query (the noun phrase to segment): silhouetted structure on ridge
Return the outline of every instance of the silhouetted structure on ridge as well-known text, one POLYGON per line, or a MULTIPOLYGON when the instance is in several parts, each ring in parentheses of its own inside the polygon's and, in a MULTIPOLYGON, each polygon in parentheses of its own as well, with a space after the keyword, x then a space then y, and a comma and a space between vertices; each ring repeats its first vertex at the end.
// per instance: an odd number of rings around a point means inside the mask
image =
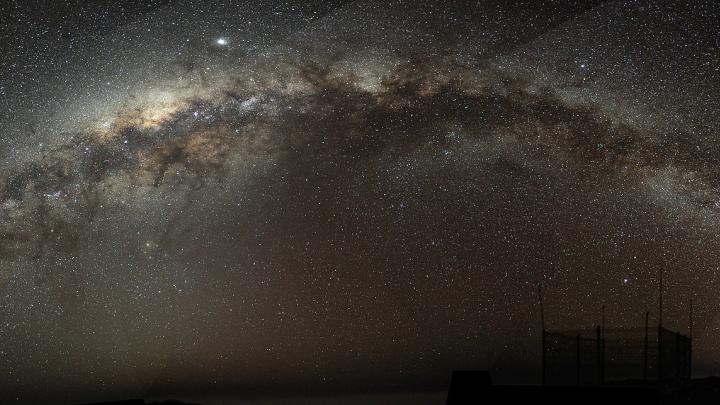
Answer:
POLYGON ((688 382, 691 377, 691 338, 661 327, 649 329, 641 328, 610 328, 602 329, 599 325, 593 330, 553 331, 544 330, 543 361, 544 385, 598 385, 623 382, 660 382, 666 385, 679 385, 688 382))
POLYGON ((570 330, 548 330, 545 325, 542 292, 539 288, 539 300, 542 329, 542 341, 541 380, 543 385, 597 385, 623 383, 653 383, 665 386, 687 384, 692 378, 692 301, 690 307, 690 332, 687 336, 663 327, 662 322, 662 270, 659 279, 660 290, 659 297, 658 327, 649 328, 649 312, 645 312, 645 326, 636 328, 605 328, 604 323, 604 305, 601 324, 592 329, 570 330))

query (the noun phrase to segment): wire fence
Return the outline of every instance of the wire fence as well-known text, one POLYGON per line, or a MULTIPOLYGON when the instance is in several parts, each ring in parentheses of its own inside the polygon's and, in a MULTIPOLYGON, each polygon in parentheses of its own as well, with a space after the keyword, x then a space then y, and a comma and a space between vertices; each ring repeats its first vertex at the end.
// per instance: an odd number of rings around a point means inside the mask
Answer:
POLYGON ((664 384, 682 384, 690 380, 691 373, 691 338, 664 328, 607 328, 602 330, 598 327, 594 329, 567 331, 543 331, 543 383, 550 385, 594 385, 624 382, 660 382, 664 384))

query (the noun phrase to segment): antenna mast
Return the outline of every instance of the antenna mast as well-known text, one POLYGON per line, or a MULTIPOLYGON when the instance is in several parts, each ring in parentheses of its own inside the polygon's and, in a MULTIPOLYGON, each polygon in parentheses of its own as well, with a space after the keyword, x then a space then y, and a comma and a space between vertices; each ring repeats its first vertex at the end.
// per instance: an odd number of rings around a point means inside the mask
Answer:
POLYGON ((541 332, 541 344, 542 348, 541 357, 541 384, 544 386, 546 383, 546 337, 545 322, 543 302, 542 292, 541 288, 541 284, 538 284, 538 294, 540 310, 542 331, 541 332))
POLYGON ((541 285, 538 285, 538 293, 540 310, 541 322, 541 326, 544 331, 545 329, 545 320, 544 313, 543 298, 542 294, 541 285))
POLYGON ((664 268, 660 267, 659 272, 659 298, 658 333, 658 382, 662 383, 664 377, 663 372, 663 332, 662 328, 663 310, 663 269, 664 268))
POLYGON ((658 323, 659 321, 659 327, 662 328, 663 314, 663 271, 662 266, 659 271, 659 318, 658 323))
POLYGON ((693 300, 691 297, 690 302, 690 306, 689 310, 690 310, 689 329, 689 338, 692 339, 693 333, 693 300))

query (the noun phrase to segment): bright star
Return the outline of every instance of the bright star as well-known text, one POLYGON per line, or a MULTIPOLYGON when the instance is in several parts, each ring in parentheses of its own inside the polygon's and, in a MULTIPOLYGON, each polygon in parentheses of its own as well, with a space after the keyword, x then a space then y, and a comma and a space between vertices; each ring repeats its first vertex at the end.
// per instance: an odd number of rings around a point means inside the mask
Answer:
POLYGON ((223 46, 228 44, 228 40, 224 38, 220 38, 216 40, 216 43, 223 46))

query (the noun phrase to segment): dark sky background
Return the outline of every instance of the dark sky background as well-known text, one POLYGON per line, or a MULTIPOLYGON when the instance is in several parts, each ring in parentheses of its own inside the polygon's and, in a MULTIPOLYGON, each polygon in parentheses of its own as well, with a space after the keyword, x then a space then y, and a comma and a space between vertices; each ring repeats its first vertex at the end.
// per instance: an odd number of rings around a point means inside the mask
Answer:
POLYGON ((609 326, 641 326, 646 309, 657 323, 658 271, 665 270, 665 326, 687 333, 689 300, 694 300, 695 373, 714 373, 720 365, 720 232, 720 96, 720 5, 714 1, 511 1, 109 1, 9 1, 0 5, 0 401, 31 402, 213 393, 365 391, 446 387, 453 368, 488 368, 499 382, 537 382, 539 375, 538 285, 542 283, 548 326, 556 329, 589 327, 599 323, 603 304, 609 326))

